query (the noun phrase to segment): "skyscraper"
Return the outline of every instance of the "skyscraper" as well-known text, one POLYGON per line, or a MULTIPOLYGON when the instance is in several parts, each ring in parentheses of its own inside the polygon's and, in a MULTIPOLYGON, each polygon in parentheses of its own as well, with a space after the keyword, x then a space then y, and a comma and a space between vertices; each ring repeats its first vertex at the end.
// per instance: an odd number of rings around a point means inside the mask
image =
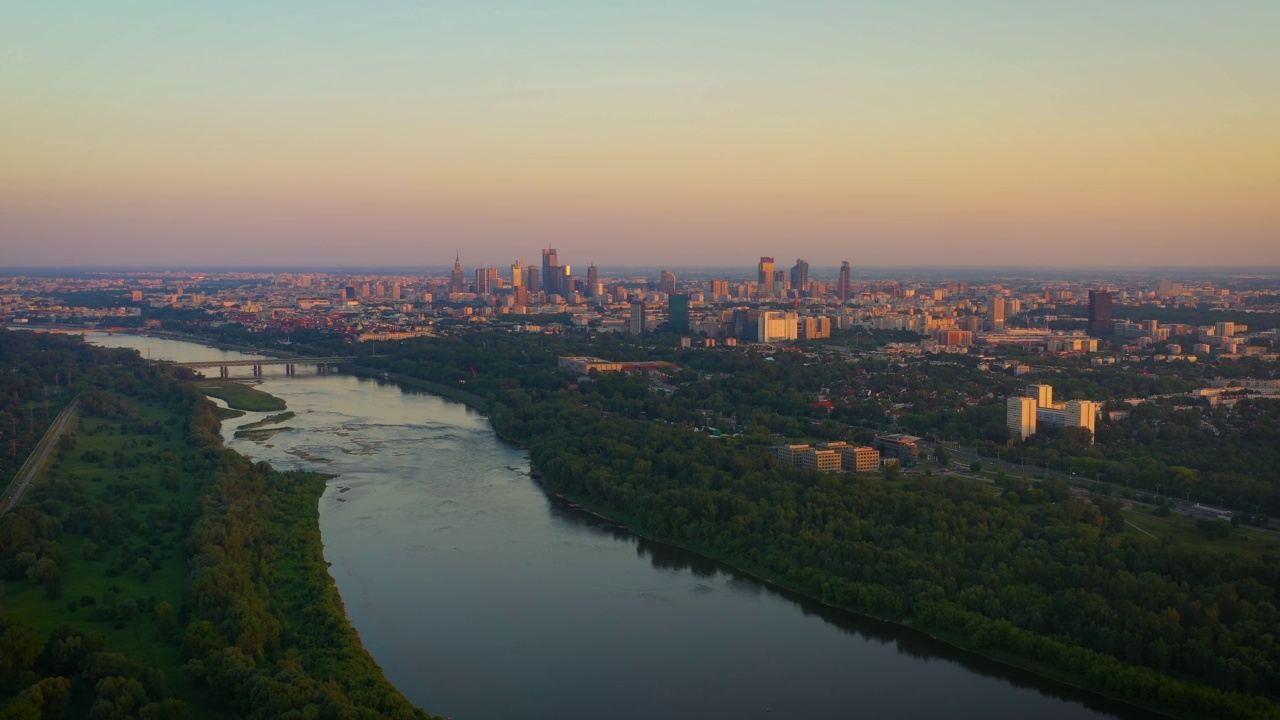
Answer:
POLYGON ((758 280, 759 292, 761 295, 772 296, 774 293, 774 258, 761 256, 758 265, 758 280))
POLYGON ((665 270, 660 272, 660 278, 659 287, 660 291, 668 294, 672 294, 676 292, 676 277, 674 273, 665 270))
POLYGON ((988 299, 987 316, 988 329, 995 332, 1003 332, 1005 323, 1005 298, 1001 296, 993 296, 988 299))
POLYGON ((645 330, 645 302, 634 302, 631 304, 629 330, 631 334, 636 335, 643 334, 645 330))
POLYGON ((801 292, 805 292, 808 288, 809 263, 803 259, 797 258, 796 262, 791 270, 790 283, 792 289, 801 292))
POLYGON ((466 291, 466 284, 463 269, 460 262, 460 255, 456 255, 455 260, 455 265, 452 273, 450 285, 450 292, 461 293, 466 291))
POLYGON ((839 297, 841 302, 845 303, 849 302, 851 295, 851 267, 848 261, 843 261, 840 268, 839 297))
POLYGON ((587 291, 589 295, 594 295, 598 284, 598 269, 593 263, 588 267, 587 276, 587 291))
POLYGON ((511 266, 511 285, 513 289, 516 289, 525 287, 524 264, 522 260, 519 260, 511 266))
POLYGON ((689 296, 686 294, 679 293, 670 295, 669 302, 670 327, 673 332, 684 334, 689 332, 689 296))
POLYGON ((557 255, 557 251, 553 248, 547 248, 542 251, 542 266, 541 278, 545 291, 549 294, 553 294, 559 292, 557 284, 557 276, 559 272, 557 255))
POLYGON ((1112 322, 1112 297, 1109 291, 1090 291, 1088 309, 1088 331, 1090 335, 1097 336, 1111 335, 1115 332, 1112 322))
POLYGON ((535 294, 539 292, 541 288, 540 283, 539 271, 537 267, 531 266, 525 267, 525 285, 530 295, 535 294))

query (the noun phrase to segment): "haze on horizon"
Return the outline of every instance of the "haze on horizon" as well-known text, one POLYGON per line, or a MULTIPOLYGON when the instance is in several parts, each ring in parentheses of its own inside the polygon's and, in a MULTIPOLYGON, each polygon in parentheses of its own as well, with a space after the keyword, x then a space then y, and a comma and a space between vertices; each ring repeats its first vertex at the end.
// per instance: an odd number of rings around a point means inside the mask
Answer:
POLYGON ((0 266, 444 265, 459 251, 468 267, 537 260, 538 249, 552 244, 571 265, 748 265, 761 255, 868 266, 1278 266, 1280 257, 1280 4, 1272 0, 1082 0, 1072 3, 795 1, 605 4, 590 2, 415 3, 387 2, 9 3, 0 8, 0 266))

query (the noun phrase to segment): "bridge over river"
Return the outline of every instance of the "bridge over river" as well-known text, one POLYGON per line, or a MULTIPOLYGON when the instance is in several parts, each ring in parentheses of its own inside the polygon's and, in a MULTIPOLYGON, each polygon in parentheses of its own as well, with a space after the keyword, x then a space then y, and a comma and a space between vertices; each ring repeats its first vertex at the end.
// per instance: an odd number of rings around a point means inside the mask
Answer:
POLYGON ((223 360, 173 363, 178 366, 194 369, 219 368, 220 377, 229 378, 231 367, 251 367, 254 377, 261 377, 263 366, 274 365, 284 365, 286 370, 286 375, 293 376, 298 365, 314 365, 319 374, 326 374, 331 365, 354 360, 355 356, 309 357, 298 356, 285 358, 263 358, 240 360, 223 360))

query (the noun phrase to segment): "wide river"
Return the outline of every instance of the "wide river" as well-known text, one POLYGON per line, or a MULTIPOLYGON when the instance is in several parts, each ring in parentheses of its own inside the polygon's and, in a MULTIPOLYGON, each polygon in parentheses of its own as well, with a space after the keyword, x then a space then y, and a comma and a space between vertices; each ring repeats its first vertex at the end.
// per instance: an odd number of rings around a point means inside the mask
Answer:
MULTIPOLYGON (((485 417, 457 403, 350 376, 317 376, 304 366, 294 378, 270 366, 260 388, 285 400, 297 416, 283 424, 291 429, 257 441, 233 438, 235 426, 264 417, 257 412, 223 423, 227 446, 283 469, 306 469, 335 474, 319 503, 326 556, 354 627, 389 679, 419 706, 459 720, 789 718, 1146 718, 1150 715, 948 647, 914 631, 829 608, 776 590, 683 550, 645 540, 549 497, 529 477, 525 451, 496 437, 485 417)), ((130 336, 90 335, 93 343, 137 349, 153 358, 189 361, 247 357, 194 344, 130 336)))

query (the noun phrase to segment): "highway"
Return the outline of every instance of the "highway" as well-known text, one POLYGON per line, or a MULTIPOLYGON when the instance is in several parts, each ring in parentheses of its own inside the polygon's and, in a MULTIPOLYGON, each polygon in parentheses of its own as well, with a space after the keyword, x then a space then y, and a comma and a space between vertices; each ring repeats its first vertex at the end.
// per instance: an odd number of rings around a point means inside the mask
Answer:
POLYGON ((31 482, 37 475, 55 448, 58 440, 70 421, 78 407, 80 399, 76 398, 59 414, 18 472, 0 500, 0 514, 6 513, 18 504, 31 482))

